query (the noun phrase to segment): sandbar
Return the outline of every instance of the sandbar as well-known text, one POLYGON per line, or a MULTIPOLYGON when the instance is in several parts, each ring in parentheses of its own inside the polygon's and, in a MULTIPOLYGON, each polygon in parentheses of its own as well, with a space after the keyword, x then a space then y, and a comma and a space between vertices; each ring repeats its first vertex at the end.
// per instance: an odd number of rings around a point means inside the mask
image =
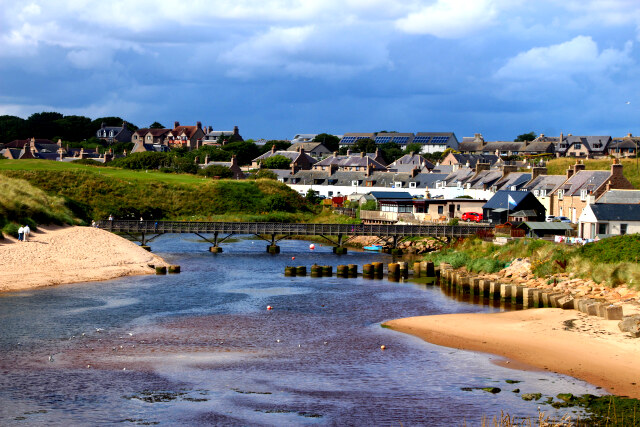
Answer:
POLYGON ((19 242, 10 236, 0 240, 0 292, 16 291, 55 285, 106 280, 133 275, 152 274, 155 270, 148 265, 168 265, 165 261, 130 241, 107 231, 91 227, 70 226, 66 227, 39 227, 37 232, 33 232, 26 242, 19 242))
POLYGON ((618 321, 605 320, 594 316, 588 316, 578 311, 549 308, 496 313, 453 314, 413 317, 388 321, 384 324, 397 331, 414 335, 434 344, 460 349, 496 354, 530 366, 571 376, 604 388, 612 394, 640 398, 640 364, 637 359, 640 354, 640 340, 621 333, 617 327, 618 321))

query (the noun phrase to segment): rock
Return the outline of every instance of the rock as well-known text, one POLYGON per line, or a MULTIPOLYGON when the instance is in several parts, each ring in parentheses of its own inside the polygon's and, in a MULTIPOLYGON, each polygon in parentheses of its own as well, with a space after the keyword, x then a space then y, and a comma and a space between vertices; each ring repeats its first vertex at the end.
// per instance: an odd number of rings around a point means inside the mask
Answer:
POLYGON ((557 307, 565 310, 574 308, 574 298, 570 296, 565 296, 558 299, 556 305, 557 303, 557 307))
POLYGON ((521 395, 521 398, 526 401, 537 400, 539 400, 542 396, 542 394, 540 393, 525 393, 521 395))
POLYGON ((480 389, 482 390, 491 393, 496 394, 501 392, 501 389, 497 387, 484 387, 480 389))
POLYGON ((622 306, 609 305, 604 308, 604 316, 605 320, 622 320, 623 318, 623 310, 622 306))
POLYGON ((628 332, 631 336, 636 338, 640 336, 640 315, 635 315, 631 316, 628 316, 618 323, 619 329, 623 332, 628 332))

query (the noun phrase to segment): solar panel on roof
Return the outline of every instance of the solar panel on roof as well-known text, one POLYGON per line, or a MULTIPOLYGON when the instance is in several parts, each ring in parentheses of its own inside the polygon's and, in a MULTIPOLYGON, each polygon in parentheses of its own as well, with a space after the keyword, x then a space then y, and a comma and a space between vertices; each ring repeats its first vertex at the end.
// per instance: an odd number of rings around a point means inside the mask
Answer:
POLYGON ((414 142, 417 143, 425 144, 428 143, 431 138, 430 136, 417 136, 414 138, 414 142))
POLYGON ((399 144, 406 144, 409 138, 410 137, 404 136, 400 137, 395 137, 393 141, 399 144))
POLYGON ((378 144, 388 143, 393 138, 390 136, 384 136, 382 137, 376 137, 375 142, 378 144))

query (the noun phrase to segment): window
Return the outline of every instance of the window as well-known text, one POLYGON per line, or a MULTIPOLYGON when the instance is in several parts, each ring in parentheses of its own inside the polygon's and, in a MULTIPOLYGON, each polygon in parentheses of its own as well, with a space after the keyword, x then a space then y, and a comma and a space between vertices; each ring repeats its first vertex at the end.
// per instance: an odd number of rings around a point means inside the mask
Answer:
POLYGON ((511 186, 511 191, 516 191, 516 189, 517 191, 516 186, 511 186))
POLYGON ((546 189, 541 189, 540 192, 540 196, 542 197, 546 197, 547 193, 546 195, 546 189))
POLYGON ((627 230, 628 224, 620 224, 620 234, 623 235, 627 234, 627 230))
POLYGON ((462 182, 457 182, 457 187, 460 188, 462 187, 462 182))
POLYGON ((467 183, 466 186, 467 189, 470 189, 471 187, 471 183, 467 183))
POLYGON ((358 184, 358 180, 352 180, 351 185, 353 186, 357 186, 358 184))
POLYGON ((328 197, 332 197, 333 195, 333 191, 328 191, 328 197))
POLYGON ((402 182, 396 182, 395 181, 394 186, 397 188, 402 188, 402 182))
POLYGON ((598 226, 598 234, 607 234, 607 229, 608 224, 604 223, 599 223, 598 226))
POLYGON ((582 189, 580 193, 580 197, 581 201, 586 201, 588 193, 588 190, 584 189, 582 189))
POLYGON ((558 200, 563 200, 564 192, 564 190, 558 190, 558 200))
POLYGON ((444 213, 444 207, 442 206, 438 206, 438 214, 441 215, 444 213))
POLYGON ((540 191, 538 190, 534 190, 534 196, 539 197, 540 195, 540 191))
POLYGON ((415 188, 417 187, 417 183, 415 182, 410 182, 409 184, 409 188, 415 188))
POLYGON ((581 143, 575 143, 574 146, 574 148, 578 150, 581 149, 581 143))
POLYGON ((461 206, 459 203, 456 207, 456 210, 459 211, 461 210, 461 206))

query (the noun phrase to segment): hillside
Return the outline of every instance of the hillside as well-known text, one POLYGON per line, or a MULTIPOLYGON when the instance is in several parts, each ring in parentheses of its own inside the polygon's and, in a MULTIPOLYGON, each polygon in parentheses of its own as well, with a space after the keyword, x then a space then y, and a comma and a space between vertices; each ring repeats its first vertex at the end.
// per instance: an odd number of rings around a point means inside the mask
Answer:
MULTIPOLYGON (((636 159, 621 159, 620 163, 624 166, 623 171, 626 178, 633 184, 635 188, 640 188, 640 170, 636 163, 636 159)), ((567 169, 576 163, 576 159, 570 158, 559 158, 548 161, 547 165, 548 175, 565 175, 567 169)), ((585 159, 583 161, 587 170, 610 170, 612 159, 596 159, 585 159)))
MULTIPOLYGON (((218 220, 299 221, 312 214, 311 206, 307 204, 306 200, 283 184, 273 180, 251 180, 243 181, 203 179, 199 177, 170 174, 137 172, 101 167, 60 167, 57 162, 47 162, 39 161, 37 165, 42 167, 32 170, 0 167, 0 176, 23 179, 47 193, 62 197, 75 216, 88 222, 94 219, 107 218, 110 214, 117 218, 173 219, 218 220)), ((1 161, 0 166, 4 166, 9 161, 1 161)))
POLYGON ((28 224, 34 231, 38 224, 73 224, 77 221, 73 218, 72 211, 67 207, 63 198, 49 195, 42 190, 21 179, 14 179, 3 176, 0 180, 0 227, 3 233, 17 237, 17 231, 20 225, 28 224))

